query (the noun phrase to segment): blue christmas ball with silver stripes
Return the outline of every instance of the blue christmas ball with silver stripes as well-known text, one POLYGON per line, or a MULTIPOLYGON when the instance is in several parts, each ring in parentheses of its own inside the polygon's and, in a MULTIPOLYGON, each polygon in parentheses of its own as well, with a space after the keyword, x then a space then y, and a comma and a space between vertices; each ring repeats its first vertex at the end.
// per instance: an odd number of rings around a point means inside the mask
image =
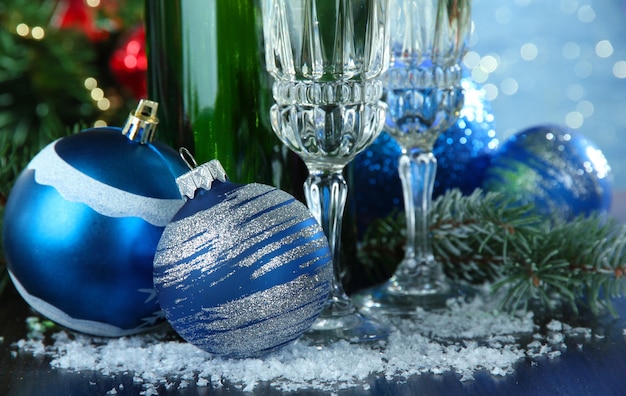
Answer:
POLYGON ((255 183, 242 185, 229 182, 220 164, 215 160, 194 169, 178 179, 181 191, 188 199, 165 229, 156 251, 154 263, 154 282, 160 304, 167 320, 182 338, 204 350, 217 355, 240 358, 259 356, 275 350, 295 340, 307 330, 322 311, 330 291, 332 275, 331 255, 327 240, 320 226, 305 206, 287 193, 269 186, 255 183))
POLYGON ((175 179, 189 169, 175 150, 152 140, 157 123, 156 114, 157 102, 141 101, 136 111, 130 115, 123 128, 111 127, 91 128, 51 143, 36 155, 17 179, 6 204, 2 232, 8 272, 17 290, 31 307, 47 318, 72 330, 100 336, 119 336, 137 333, 164 322, 152 283, 152 263, 157 244, 165 227, 184 202, 175 179))

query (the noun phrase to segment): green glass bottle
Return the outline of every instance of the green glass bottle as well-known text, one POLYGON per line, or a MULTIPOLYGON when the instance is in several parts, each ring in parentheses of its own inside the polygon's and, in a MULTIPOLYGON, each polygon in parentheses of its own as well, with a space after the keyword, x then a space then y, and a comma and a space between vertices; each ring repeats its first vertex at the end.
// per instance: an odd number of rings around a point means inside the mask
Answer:
POLYGON ((273 102, 271 91, 271 79, 264 67, 260 9, 255 0, 146 0, 146 35, 148 58, 148 88, 150 99, 159 102, 160 129, 158 139, 175 147, 186 147, 194 156, 198 164, 218 158, 233 182, 245 183, 254 181, 274 185, 297 196, 301 194, 302 184, 295 181, 298 177, 293 171, 304 173, 304 168, 293 155, 288 154, 272 131, 269 121, 269 110, 273 102))
MULTIPOLYGON (((200 164, 215 158, 221 162, 231 180, 238 183, 258 182, 272 185, 289 193, 304 203, 303 183, 309 173, 302 160, 282 144, 272 130, 269 118, 269 111, 274 102, 271 91, 273 81, 265 69, 260 0, 146 0, 146 35, 148 63, 148 90, 150 99, 159 103, 159 123, 157 139, 176 148, 185 146, 200 164)), ((356 228, 353 197, 349 196, 344 216, 342 261, 352 264, 350 271, 360 271, 356 266, 356 228)), ((348 183, 350 178, 346 170, 348 183)))

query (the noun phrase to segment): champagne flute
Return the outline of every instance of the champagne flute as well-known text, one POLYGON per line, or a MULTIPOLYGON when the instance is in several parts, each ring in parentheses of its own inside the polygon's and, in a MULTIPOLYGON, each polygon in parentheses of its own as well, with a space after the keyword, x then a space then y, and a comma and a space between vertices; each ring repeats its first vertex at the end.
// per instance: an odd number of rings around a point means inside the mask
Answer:
POLYGON ((343 339, 353 342, 365 342, 385 338, 388 334, 388 328, 361 315, 345 292, 341 283, 340 242, 342 219, 347 193, 347 185, 343 175, 343 168, 359 153, 375 140, 384 126, 386 105, 380 100, 383 92, 381 77, 389 63, 388 0, 262 0, 263 21, 267 70, 274 78, 273 95, 276 103, 271 107, 270 116, 273 130, 284 144, 302 158, 309 172, 304 188, 307 205, 326 233, 331 248, 334 270, 334 280, 325 308, 306 336, 315 343, 321 345, 343 339))
POLYGON ((407 225, 407 240, 404 257, 391 279, 381 285, 362 291, 354 296, 354 302, 364 311, 376 315, 380 314, 410 316, 420 307, 426 309, 445 309, 447 299, 464 294, 464 289, 447 280, 441 263, 437 262, 432 252, 428 226, 428 217, 431 204, 437 161, 432 152, 434 143, 439 135, 457 120, 463 104, 460 61, 466 50, 471 25, 471 0, 392 0, 391 11, 391 55, 390 66, 384 81, 385 99, 388 106, 386 130, 399 144, 402 150, 398 168, 403 190, 407 225))

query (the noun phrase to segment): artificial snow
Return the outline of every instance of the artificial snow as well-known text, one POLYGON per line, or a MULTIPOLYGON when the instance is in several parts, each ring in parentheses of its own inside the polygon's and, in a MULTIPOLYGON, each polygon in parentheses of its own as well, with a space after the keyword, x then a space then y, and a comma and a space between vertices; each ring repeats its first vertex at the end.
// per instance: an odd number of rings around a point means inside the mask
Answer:
MULTIPOLYGON (((262 358, 238 359, 221 358, 202 351, 191 344, 169 338, 167 334, 158 332, 119 338, 101 338, 64 331, 53 332, 49 341, 44 342, 45 327, 39 325, 37 318, 28 318, 30 331, 27 338, 14 344, 18 349, 49 357, 51 367, 73 371, 94 370, 108 376, 123 374, 133 375, 133 381, 142 387, 142 395, 157 395, 159 389, 183 389, 191 386, 220 388, 227 382, 245 391, 253 391, 258 384, 263 383, 285 392, 306 389, 329 391, 358 387, 368 390, 371 379, 378 377, 401 381, 417 375, 428 374, 439 375, 449 372, 457 373, 461 381, 470 381, 477 371, 487 372, 494 376, 505 376, 513 372, 515 363, 522 358, 557 357, 566 349, 565 342, 566 334, 581 334, 590 338, 590 329, 574 328, 554 320, 548 324, 546 337, 537 332, 532 313, 522 312, 512 315, 499 312, 478 298, 471 302, 451 301, 447 310, 442 313, 418 311, 412 320, 394 320, 395 327, 386 341, 373 344, 352 344, 342 341, 323 347, 312 346, 301 340, 262 358), (525 345, 518 344, 521 334, 532 341, 525 345)), ((122 385, 106 394, 115 395, 122 385)))

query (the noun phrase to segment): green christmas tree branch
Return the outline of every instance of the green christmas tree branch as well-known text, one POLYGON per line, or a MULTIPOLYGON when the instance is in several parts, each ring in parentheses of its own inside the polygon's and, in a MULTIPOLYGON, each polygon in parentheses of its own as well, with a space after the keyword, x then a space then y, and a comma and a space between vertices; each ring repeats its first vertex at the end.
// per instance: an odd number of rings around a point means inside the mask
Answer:
MULTIPOLYGON (((113 125, 119 125, 136 104, 136 99, 122 94, 111 73, 108 62, 124 30, 114 31, 107 40, 95 43, 90 40, 80 28, 56 28, 51 26, 51 21, 59 2, 55 0, 11 0, 0 3, 0 204, 5 201, 11 187, 17 176, 36 153, 53 140, 76 131, 76 125, 92 125, 95 120, 102 119, 113 125), (101 90, 114 95, 119 103, 108 110, 100 110, 84 83, 87 78, 95 78, 101 90), (33 36, 30 32, 37 27, 43 31, 43 36, 33 36)), ((133 30, 143 19, 143 3, 122 4, 114 17, 119 25, 133 30)), ((94 24, 105 24, 112 16, 97 13, 94 24)))
MULTIPOLYGON (((597 216, 581 217, 569 222, 553 218, 540 217, 534 214, 532 205, 521 205, 501 193, 486 193, 479 190, 465 197, 458 191, 451 191, 434 201, 430 217, 430 229, 435 257, 442 262, 448 277, 476 284, 491 283, 494 292, 503 292, 502 306, 508 310, 525 309, 532 303, 552 310, 564 302, 575 310, 582 306, 588 307, 596 314, 606 309, 615 314, 610 299, 626 294, 626 228, 614 220, 597 216)), ((358 255, 370 276, 389 277, 402 257, 405 234, 405 221, 402 213, 396 212, 372 224, 366 234, 358 255)))
POLYGON ((531 298, 539 298, 543 304, 550 308, 561 301, 569 303, 575 311, 580 304, 588 306, 595 314, 606 308, 615 315, 611 301, 613 297, 623 296, 626 291, 626 283, 623 276, 626 269, 626 228, 615 221, 596 217, 579 218, 571 222, 558 221, 546 222, 542 233, 531 240, 533 249, 525 254, 511 255, 503 270, 503 277, 493 286, 497 289, 503 288, 508 291, 504 304, 512 307, 525 306, 531 298))
POLYGON ((99 113, 93 105, 88 91, 84 86, 85 78, 96 75, 94 64, 95 52, 86 39, 77 32, 48 28, 56 1, 12 0, 11 5, 0 10, 0 80, 0 197, 5 200, 16 177, 39 150, 56 138, 67 135, 69 129, 79 120, 92 121, 99 113), (41 27, 44 33, 44 38, 36 38, 29 34, 18 34, 18 27, 22 24, 30 29, 41 27))

